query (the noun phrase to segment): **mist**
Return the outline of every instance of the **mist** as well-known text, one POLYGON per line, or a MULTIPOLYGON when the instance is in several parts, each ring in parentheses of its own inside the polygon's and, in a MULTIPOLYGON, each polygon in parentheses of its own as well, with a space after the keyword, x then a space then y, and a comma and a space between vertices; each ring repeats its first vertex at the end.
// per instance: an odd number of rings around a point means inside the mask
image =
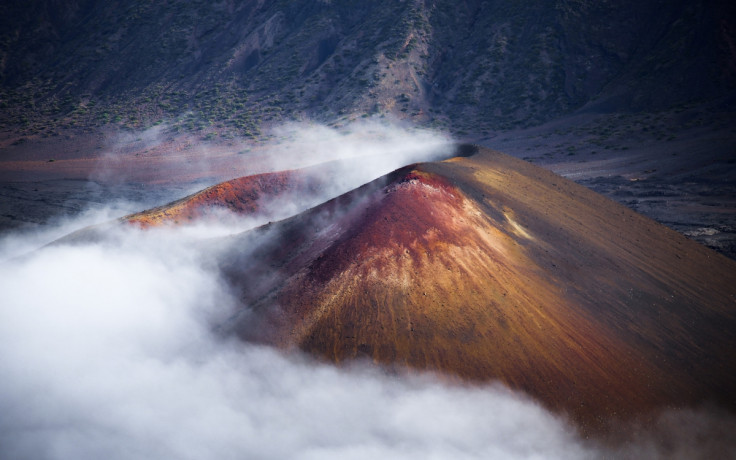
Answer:
POLYGON ((133 230, 117 232, 115 242, 45 247, 24 258, 4 263, 0 269, 0 288, 4 298, 0 316, 0 440, 4 458, 68 459, 99 458, 375 458, 488 458, 493 456, 583 458, 586 452, 566 423, 527 398, 498 386, 467 388, 442 385, 429 375, 399 378, 361 364, 340 370, 296 354, 285 355, 269 348, 219 338, 211 331, 235 306, 227 286, 199 258, 189 244, 174 231, 145 233, 133 230))
MULTIPOLYGON (((492 382, 484 385, 452 385, 432 374, 395 375, 364 361, 336 368, 294 351, 286 352, 225 337, 215 332, 239 306, 230 287, 193 242, 228 232, 227 218, 214 227, 200 223, 196 232, 185 228, 164 228, 152 231, 120 226, 109 229, 109 237, 100 241, 80 241, 43 245, 48 237, 85 226, 95 219, 104 221, 122 210, 116 205, 109 210, 61 222, 41 236, 32 232, 0 237, 0 459, 127 459, 150 458, 183 459, 274 459, 378 459, 598 458, 611 457, 687 458, 736 452, 728 437, 735 425, 732 416, 704 409, 664 413, 657 430, 638 430, 624 442, 610 445, 582 438, 564 415, 552 413, 527 396, 492 382), (19 258, 17 247, 25 249, 19 258)), ((326 147, 332 160, 363 159, 381 155, 380 148, 367 149, 345 141, 356 132, 346 134, 319 126, 313 132, 303 125, 287 127, 280 144, 297 159, 283 158, 267 167, 285 169, 290 160, 300 167, 312 165, 326 147)), ((348 180, 356 186, 375 171, 348 180)), ((441 147, 444 137, 430 135, 431 142, 441 147)), ((412 157, 389 154, 402 162, 412 157)), ((326 199, 335 190, 330 190, 318 199, 326 199)), ((414 139, 406 134, 404 144, 414 139)))
POLYGON ((417 162, 442 160, 451 157, 455 150, 455 145, 447 134, 437 131, 406 126, 368 119, 351 123, 340 127, 333 127, 307 122, 295 122, 277 126, 270 131, 269 140, 262 148, 265 155, 263 163, 268 171, 299 169, 302 175, 320 183, 321 187, 317 190, 291 197, 286 201, 278 198, 265 206, 268 220, 283 219, 354 189, 400 168, 417 162))

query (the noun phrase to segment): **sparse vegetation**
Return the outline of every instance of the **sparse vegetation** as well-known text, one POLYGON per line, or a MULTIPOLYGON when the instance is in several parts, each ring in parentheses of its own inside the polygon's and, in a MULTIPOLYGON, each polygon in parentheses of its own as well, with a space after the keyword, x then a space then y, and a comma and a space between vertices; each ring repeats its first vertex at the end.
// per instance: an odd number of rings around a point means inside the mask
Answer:
MULTIPOLYGON (((674 104, 678 113, 684 113, 690 100, 721 94, 724 82, 708 63, 699 67, 697 77, 677 60, 659 58, 668 49, 633 52, 638 36, 670 32, 652 29, 648 5, 628 0, 625 6, 566 1, 534 6, 514 3, 408 2, 381 1, 360 3, 337 0, 315 8, 284 1, 267 2, 244 15, 246 4, 171 1, 137 2, 121 12, 106 4, 96 4, 84 13, 70 11, 57 21, 42 15, 28 16, 31 5, 8 5, 0 21, 0 59, 7 64, 0 70, 0 122, 23 135, 55 135, 62 129, 90 131, 109 124, 125 129, 138 129, 167 122, 174 130, 196 132, 215 129, 224 135, 258 136, 262 125, 305 115, 319 119, 388 111, 434 125, 446 123, 465 130, 460 120, 473 120, 473 130, 504 130, 534 125, 574 110, 600 96, 600 91, 615 80, 621 86, 641 77, 631 89, 631 107, 650 106, 662 111, 674 104), (683 82, 698 78, 710 81, 695 95, 686 84, 655 85, 665 72, 680 75, 683 82), (595 17, 605 17, 621 31, 612 38, 604 34, 595 17), (569 47, 587 60, 570 59, 569 47), (634 76, 622 71, 628 67, 637 69, 634 76)), ((630 125, 667 141, 674 141, 677 134, 661 130, 654 119, 630 125)), ((600 147, 619 134, 603 129, 595 135, 600 147)), ((709 62, 717 62, 718 47, 697 50, 709 62)), ((682 122, 695 127, 708 123, 702 117, 682 122)), ((665 12, 673 17, 686 14, 673 5, 665 12)), ((690 44, 672 39, 685 50, 690 44)))

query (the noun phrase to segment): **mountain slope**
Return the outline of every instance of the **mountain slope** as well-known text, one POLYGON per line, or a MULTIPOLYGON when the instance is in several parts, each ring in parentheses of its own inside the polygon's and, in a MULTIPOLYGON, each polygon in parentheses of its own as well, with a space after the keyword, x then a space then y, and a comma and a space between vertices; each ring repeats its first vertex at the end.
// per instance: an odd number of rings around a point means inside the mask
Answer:
POLYGON ((730 2, 632 1, 605 3, 580 0, 518 2, 426 0, 357 2, 347 0, 186 2, 178 0, 136 2, 128 5, 90 0, 60 3, 46 0, 5 2, 0 11, 0 84, 2 124, 28 134, 54 134, 58 128, 90 129, 108 124, 140 128, 166 119, 180 129, 254 136, 264 123, 305 115, 326 120, 369 113, 390 113, 424 123, 445 124, 458 128, 499 129, 540 123, 593 103, 597 110, 654 110, 732 96, 736 83, 736 11, 730 2))
POLYGON ((292 218, 221 242, 220 265, 239 293, 243 308, 226 327, 244 338, 290 348, 297 347, 336 363, 357 358, 449 373, 470 380, 497 379, 531 394, 553 408, 569 412, 584 429, 597 430, 618 418, 647 417, 654 409, 715 401, 734 409, 731 397, 735 388, 736 267, 733 262, 588 190, 534 166, 484 148, 472 157, 411 166, 292 218))
POLYGON ((243 177, 224 182, 207 188, 199 192, 163 206, 140 212, 123 218, 127 222, 144 228, 167 225, 185 224, 209 219, 216 220, 223 212, 246 216, 257 215, 276 205, 287 203, 294 207, 309 207, 300 203, 300 199, 316 195, 323 186, 316 178, 293 170, 289 170, 243 177))

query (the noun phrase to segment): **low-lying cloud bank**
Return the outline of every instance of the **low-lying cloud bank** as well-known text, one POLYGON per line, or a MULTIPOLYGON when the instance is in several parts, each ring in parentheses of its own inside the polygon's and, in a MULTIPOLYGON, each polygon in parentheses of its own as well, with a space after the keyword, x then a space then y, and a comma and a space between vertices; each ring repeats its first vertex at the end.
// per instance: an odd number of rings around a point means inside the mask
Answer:
POLYGON ((396 377, 364 364, 342 369, 316 362, 298 354, 284 355, 276 350, 217 337, 212 328, 226 320, 236 303, 227 286, 191 241, 213 234, 205 228, 200 232, 172 229, 144 232, 132 228, 115 230, 109 240, 42 247, 31 234, 0 241, 0 459, 127 459, 150 458, 183 459, 331 459, 385 459, 592 458, 611 456, 661 458, 722 456, 736 452, 728 434, 735 425, 731 416, 703 411, 668 413, 657 431, 642 432, 629 443, 605 448, 580 438, 570 424, 523 395, 497 385, 466 387, 442 384, 431 376, 396 377), (9 258, 16 246, 37 249, 20 258, 9 258))
POLYGON ((429 377, 409 379, 393 377, 365 368, 339 369, 296 356, 284 356, 275 350, 216 338, 211 327, 226 315, 235 302, 215 273, 205 267, 185 239, 170 231, 148 234, 132 231, 119 234, 114 242, 44 248, 23 259, 4 263, 0 269, 0 289, 4 298, 0 315, 0 444, 3 458, 58 459, 108 458, 113 459, 154 458, 190 459, 207 458, 401 458, 586 457, 586 449, 576 440, 570 427, 526 398, 496 386, 472 389, 440 385, 429 377))

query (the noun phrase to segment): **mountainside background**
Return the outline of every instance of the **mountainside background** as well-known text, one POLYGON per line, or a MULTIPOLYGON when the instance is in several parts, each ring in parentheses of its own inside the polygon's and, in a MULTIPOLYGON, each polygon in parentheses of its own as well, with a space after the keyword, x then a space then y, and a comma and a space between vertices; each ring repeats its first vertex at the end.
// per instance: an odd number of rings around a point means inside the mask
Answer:
POLYGON ((601 1, 568 0, 523 2, 424 0, 355 2, 343 0, 271 1, 150 1, 122 2, 37 0, 4 2, 0 9, 0 76, 3 129, 13 128, 24 134, 52 134, 59 128, 92 128, 107 125, 141 128, 166 120, 185 130, 214 127, 216 134, 257 135, 263 123, 304 116, 330 122, 341 116, 389 113, 424 124, 451 127, 457 131, 478 132, 536 125, 584 108, 599 111, 654 111, 713 100, 732 107, 736 80, 736 34, 733 3, 724 1, 601 1))

